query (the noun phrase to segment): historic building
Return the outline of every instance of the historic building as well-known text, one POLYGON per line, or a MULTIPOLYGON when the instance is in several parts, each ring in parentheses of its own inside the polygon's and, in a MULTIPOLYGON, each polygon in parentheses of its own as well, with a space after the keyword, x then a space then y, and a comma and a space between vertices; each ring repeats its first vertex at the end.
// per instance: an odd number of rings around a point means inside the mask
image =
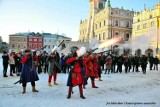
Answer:
POLYGON ((32 50, 36 50, 42 48, 43 46, 43 35, 39 33, 37 33, 31 32, 33 33, 29 33, 28 38, 28 48, 32 50))
POLYGON ((121 36, 122 37, 124 41, 128 41, 131 37, 132 31, 132 27, 134 11, 126 10, 122 8, 115 8, 111 7, 110 0, 89 0, 90 4, 89 18, 86 20, 80 22, 80 30, 79 41, 87 42, 91 42, 92 37, 93 38, 98 38, 96 39, 100 41, 98 42, 103 42, 109 39, 117 36, 121 36))
POLYGON ((138 49, 141 47, 140 45, 136 47, 135 45, 134 51, 135 50, 137 50, 137 54, 148 54, 148 53, 152 54, 158 52, 158 48, 160 47, 160 26, 159 28, 160 22, 160 2, 157 4, 155 4, 153 9, 146 9, 146 5, 144 5, 144 10, 140 12, 135 12, 133 20, 133 24, 132 37, 133 42, 138 40, 140 44, 141 44, 143 48, 142 49, 138 49), (142 45, 141 43, 142 41, 142 45), (146 46, 143 46, 144 45, 146 46))
POLYGON ((28 37, 29 33, 15 33, 17 34, 13 34, 9 35, 9 51, 13 50, 17 50, 17 51, 26 49, 28 46, 28 37))
MULTIPOLYGON (((47 33, 43 33, 44 40, 44 44, 43 42, 44 46, 47 45, 47 47, 43 50, 47 52, 47 53, 51 53, 51 52, 55 45, 57 46, 58 45, 64 40, 64 43, 63 44, 64 46, 67 41, 71 41, 72 39, 68 37, 62 35, 56 34, 47 33)), ((62 46, 63 45, 59 46, 62 47, 62 46)))

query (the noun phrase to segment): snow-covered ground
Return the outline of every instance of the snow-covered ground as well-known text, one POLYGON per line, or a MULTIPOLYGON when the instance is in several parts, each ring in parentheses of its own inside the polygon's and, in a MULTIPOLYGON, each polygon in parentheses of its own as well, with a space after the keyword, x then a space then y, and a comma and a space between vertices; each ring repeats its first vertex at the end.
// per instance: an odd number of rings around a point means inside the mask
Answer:
MULTIPOLYGON (((151 71, 147 70, 147 74, 145 75, 141 73, 143 72, 137 73, 130 73, 126 74, 125 75, 124 70, 122 74, 116 74, 104 75, 103 71, 102 77, 103 81, 100 81, 96 80, 96 85, 100 88, 96 89, 91 88, 90 80, 87 82, 89 83, 84 91, 84 96, 85 94, 86 99, 80 99, 79 94, 78 87, 74 87, 74 95, 73 93, 71 99, 67 99, 66 96, 67 96, 68 88, 66 85, 67 78, 68 74, 58 74, 58 77, 57 82, 60 84, 57 86, 48 87, 47 81, 48 79, 48 75, 43 73, 39 75, 40 79, 36 84, 36 88, 41 92, 37 93, 32 93, 30 83, 28 83, 27 88, 27 93, 25 94, 21 94, 22 88, 20 84, 18 84, 14 85, 14 81, 15 82, 20 78, 15 76, 13 77, 3 78, 2 73, 3 66, 0 67, 0 107, 160 107, 160 71, 151 71), (151 103, 149 104, 144 104, 146 103, 151 103)), ((0 66, 1 64, 2 66, 2 60, 0 56, 0 66)), ((9 74, 9 69, 8 71, 8 76, 9 74)))

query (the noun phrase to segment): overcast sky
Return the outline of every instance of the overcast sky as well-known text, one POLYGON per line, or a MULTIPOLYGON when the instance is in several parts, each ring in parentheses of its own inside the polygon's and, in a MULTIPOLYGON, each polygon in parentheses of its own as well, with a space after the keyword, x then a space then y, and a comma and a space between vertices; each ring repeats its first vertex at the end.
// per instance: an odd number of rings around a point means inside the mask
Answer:
MULTIPOLYGON (((0 0, 0 36, 2 36, 3 41, 9 42, 8 41, 8 35, 20 32, 29 32, 27 31, 34 32, 38 32, 57 33, 62 34, 62 33, 66 34, 66 36, 70 37, 74 40, 78 40, 79 34, 79 28, 80 20, 88 18, 90 5, 89 4, 89 0, 0 0)), ((113 7, 117 7, 121 8, 123 6, 124 9, 128 9, 132 10, 133 9, 137 11, 139 11, 143 10, 144 6, 145 3, 148 9, 149 8, 153 8, 154 4, 158 3, 159 0, 111 0, 111 6, 113 7)))

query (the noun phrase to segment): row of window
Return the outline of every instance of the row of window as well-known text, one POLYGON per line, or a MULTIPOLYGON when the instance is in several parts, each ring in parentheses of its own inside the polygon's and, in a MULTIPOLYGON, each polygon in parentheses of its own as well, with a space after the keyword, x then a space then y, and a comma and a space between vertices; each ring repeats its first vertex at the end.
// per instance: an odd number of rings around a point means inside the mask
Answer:
MULTIPOLYGON (((97 35, 94 37, 98 38, 99 41, 109 39, 113 37, 111 36, 115 37, 120 35, 119 34, 118 32, 115 32, 113 36, 110 31, 110 34, 107 36, 105 32, 101 34, 98 34, 98 37, 97 35)), ((124 40, 127 41, 129 40, 129 34, 127 32, 124 36, 124 40)))
POLYGON ((133 13, 128 12, 130 11, 125 11, 119 10, 115 9, 117 10, 111 10, 111 14, 117 14, 115 15, 125 16, 130 17, 128 16, 133 16, 133 13))
POLYGON ((42 42, 42 39, 36 38, 32 39, 31 37, 29 40, 29 42, 35 41, 33 42, 42 42))
MULTIPOLYGON (((12 44, 12 48, 19 47, 17 48, 21 48, 23 46, 19 44, 12 44), (17 45, 17 46, 16 47, 16 45, 17 45)), ((24 50, 26 47, 26 45, 23 45, 24 50)))
POLYGON ((43 46, 40 44, 30 44, 29 47, 31 49, 35 48, 36 49, 41 48, 43 46))
POLYGON ((20 41, 21 41, 26 42, 26 38, 22 38, 18 37, 14 38, 16 37, 10 37, 11 42, 12 41, 17 41, 15 40, 20 41), (22 40, 20 40, 20 39, 21 39, 22 40))
POLYGON ((55 40, 51 39, 46 40, 48 39, 44 39, 44 42, 52 42, 56 43, 58 41, 54 39, 55 40))
MULTIPOLYGON (((115 26, 119 26, 129 28, 130 27, 130 23, 132 22, 128 21, 122 21, 117 19, 113 19, 109 21, 109 25, 115 26), (113 23, 113 21, 114 21, 114 22, 113 23), (120 24, 120 22, 121 22, 121 23, 120 24)), ((107 25, 105 19, 103 22, 99 22, 99 24, 95 24, 95 29, 97 29, 107 25)))
POLYGON ((137 30, 149 28, 147 27, 154 27, 155 25, 153 20, 152 22, 148 23, 149 24, 145 23, 142 25, 137 25, 137 30))
MULTIPOLYGON (((130 27, 130 23, 132 22, 128 21, 121 21, 121 25, 120 23, 120 20, 115 19, 113 24, 112 20, 111 19, 109 24, 113 26, 120 26, 128 28, 130 27)), ((94 29, 96 29, 100 28, 104 26, 106 26, 106 21, 104 20, 103 22, 99 22, 99 24, 95 24, 94 27, 94 29)), ((86 28, 85 30, 80 31, 80 35, 88 33, 87 32, 86 28)))

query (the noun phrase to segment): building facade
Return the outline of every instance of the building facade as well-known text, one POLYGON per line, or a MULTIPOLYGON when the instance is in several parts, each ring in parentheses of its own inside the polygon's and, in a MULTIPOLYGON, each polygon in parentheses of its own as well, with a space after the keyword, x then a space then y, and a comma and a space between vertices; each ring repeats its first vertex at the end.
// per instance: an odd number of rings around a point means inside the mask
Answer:
POLYGON ((64 45, 67 41, 71 41, 72 39, 68 37, 66 37, 62 35, 47 33, 43 33, 44 40, 44 44, 43 42, 44 46, 47 45, 47 47, 43 50, 47 52, 47 53, 51 53, 51 52, 54 47, 55 46, 56 46, 62 42, 64 39, 64 45))
POLYGON ((160 22, 160 2, 157 4, 155 4, 153 9, 146 9, 146 7, 144 4, 144 10, 140 12, 136 12, 134 15, 133 22, 132 39, 132 41, 135 41, 136 42, 138 38, 139 40, 141 41, 138 42, 143 44, 146 46, 144 47, 143 45, 143 49, 139 49, 139 48, 135 46, 134 50, 140 50, 138 51, 142 54, 147 54, 151 52, 152 54, 158 52, 158 48, 160 47, 160 26, 159 28, 160 22), (146 40, 144 42, 141 40, 140 39, 142 39, 141 38, 146 40))
POLYGON ((9 51, 14 50, 18 50, 16 51, 22 50, 22 51, 28 47, 28 37, 29 33, 15 33, 17 34, 13 34, 9 35, 9 51))
POLYGON ((31 33, 30 33, 28 37, 28 48, 32 50, 36 50, 42 48, 43 46, 43 35, 39 33, 33 33, 35 32, 31 33))
POLYGON ((123 6, 121 9, 117 8, 112 8, 110 2, 110 0, 106 1, 107 0, 89 0, 90 4, 90 6, 89 19, 84 21, 81 20, 80 25, 80 32, 79 41, 88 42, 90 42, 92 38, 95 38, 101 42, 103 42, 109 39, 118 36, 120 36, 124 39, 122 40, 128 41, 131 37, 132 31, 132 27, 134 11, 132 10, 133 11, 123 9, 123 6))

